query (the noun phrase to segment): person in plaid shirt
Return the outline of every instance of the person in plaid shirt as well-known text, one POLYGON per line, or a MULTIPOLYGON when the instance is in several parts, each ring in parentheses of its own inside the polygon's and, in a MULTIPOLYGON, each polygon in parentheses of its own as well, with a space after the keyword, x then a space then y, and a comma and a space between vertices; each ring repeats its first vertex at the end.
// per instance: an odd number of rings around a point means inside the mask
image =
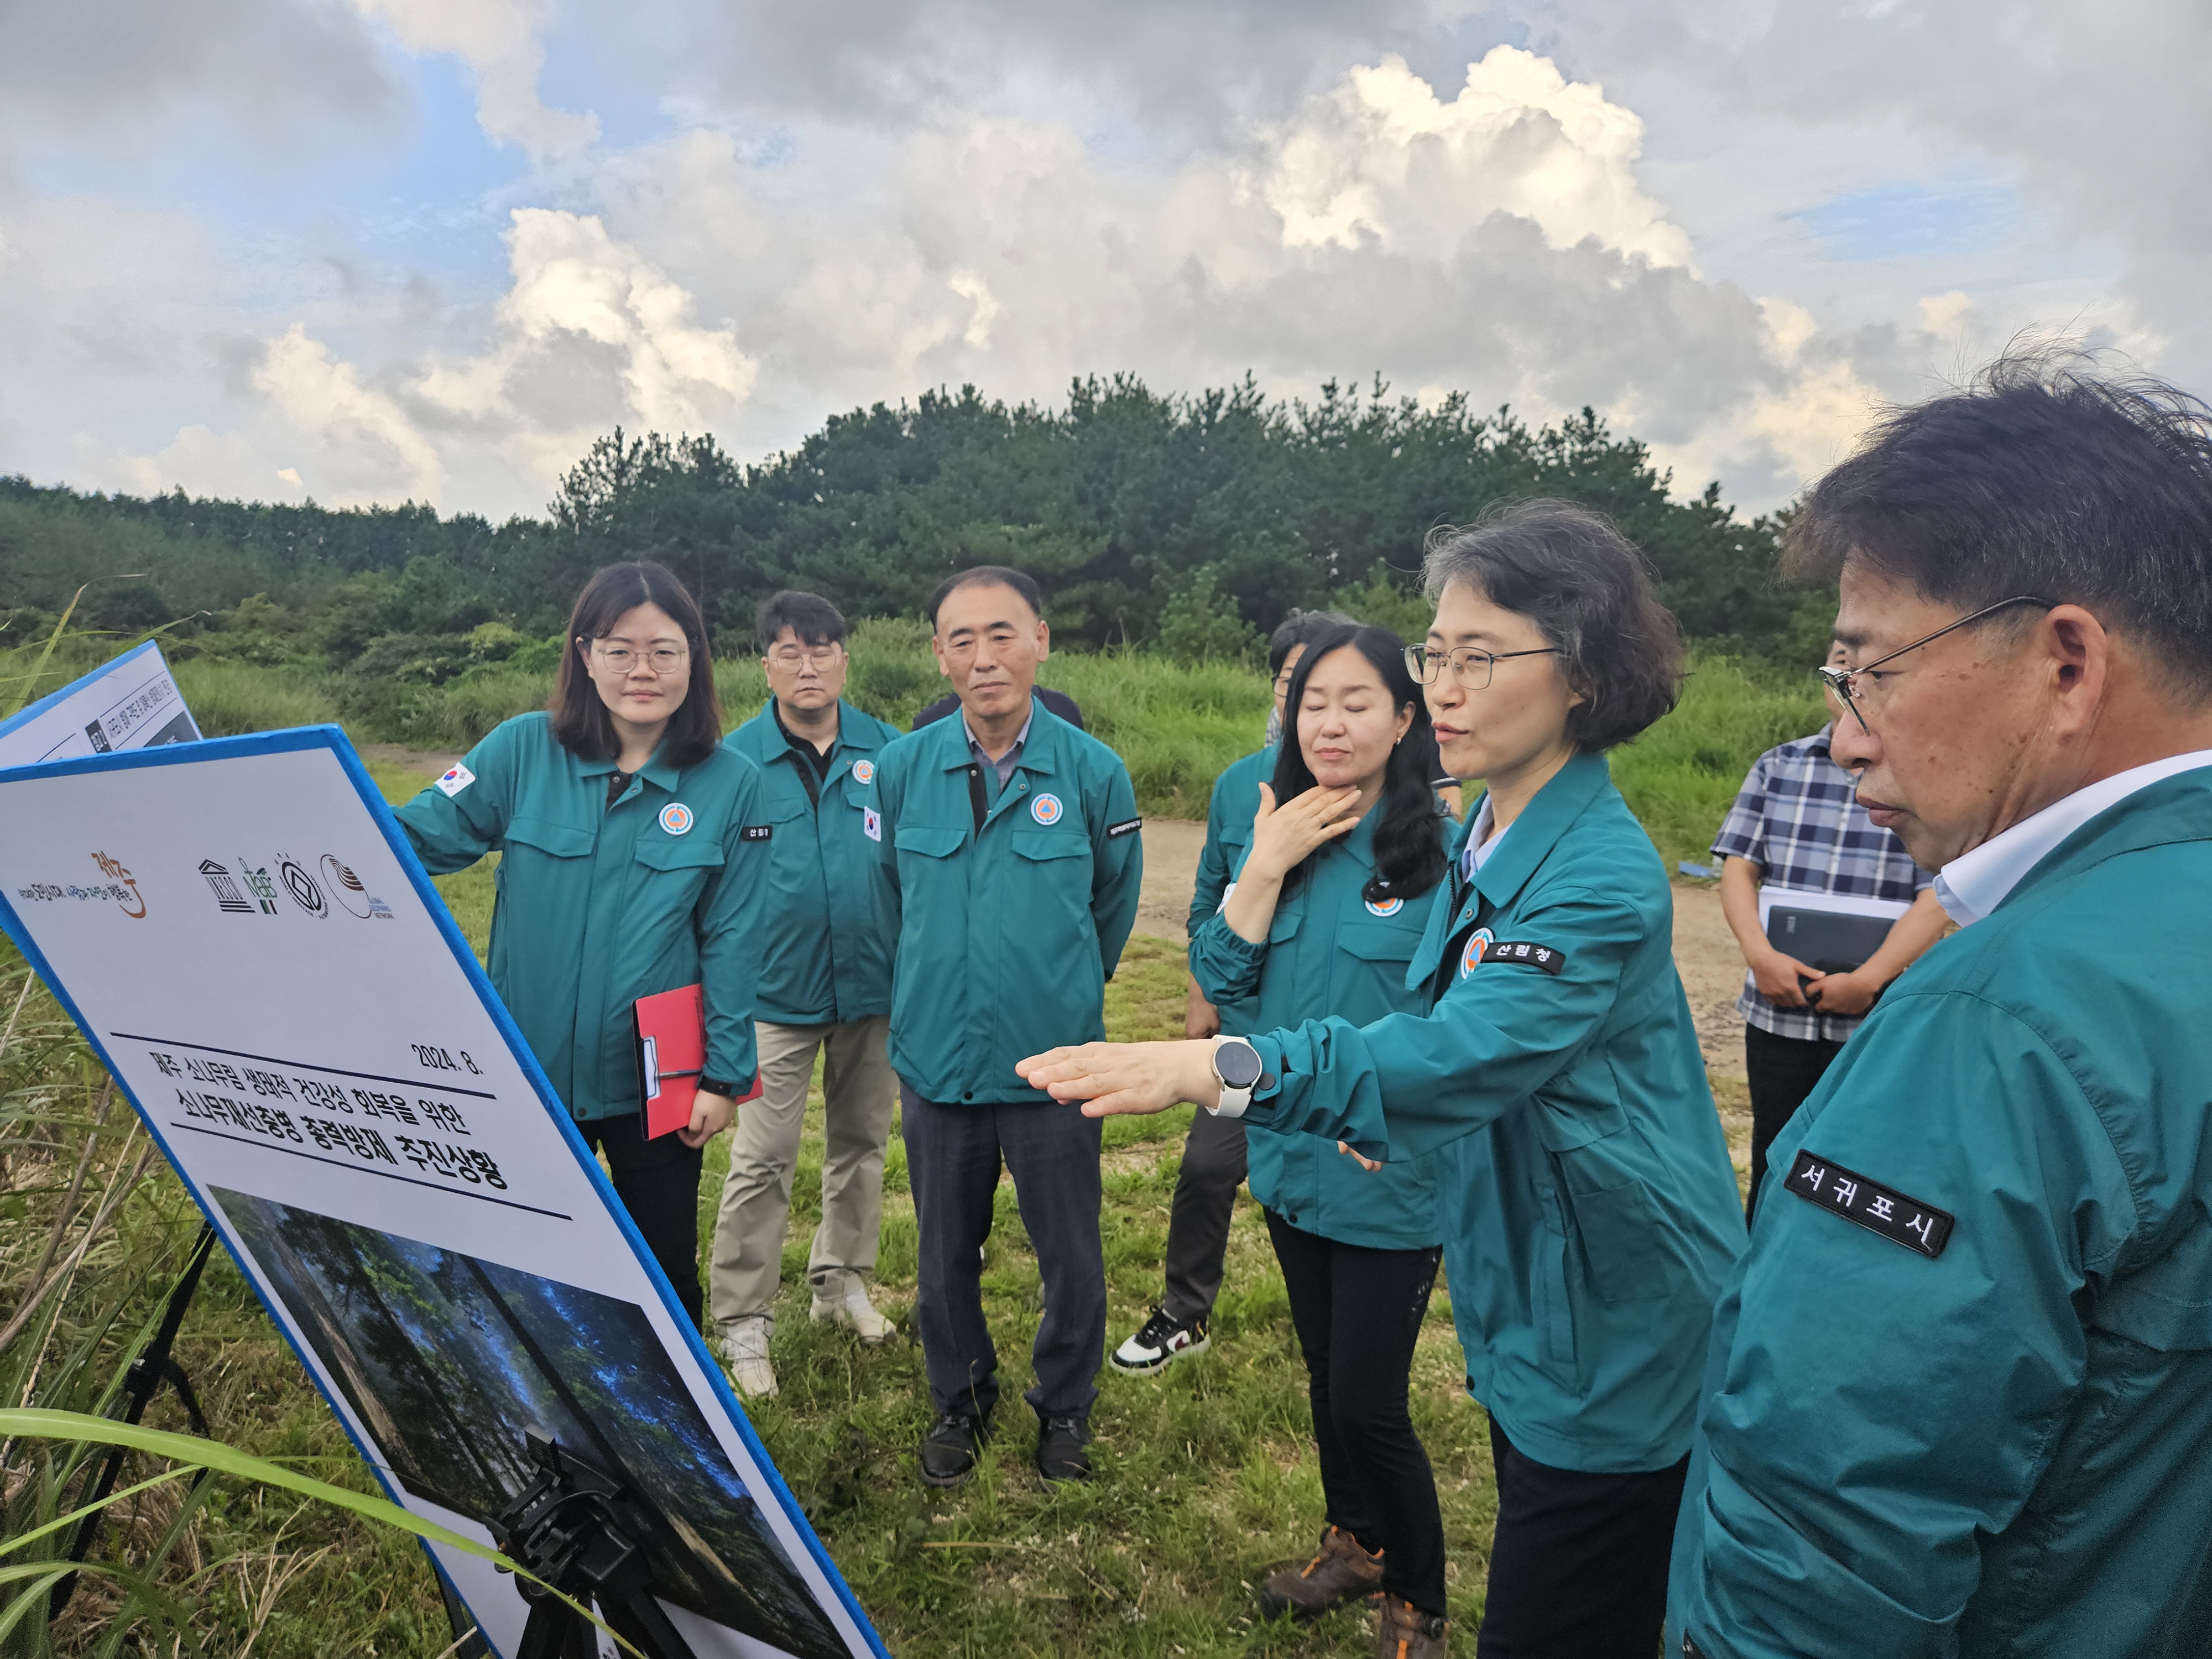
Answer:
MULTIPOLYGON (((1856 780, 1830 756, 1832 721, 1818 732, 1769 750, 1754 764, 1714 842, 1725 916, 1749 969, 1736 1006, 1746 1020, 1746 1060, 1753 1124, 1747 1213, 1755 1204, 1771 1142, 1814 1087, 1880 994, 1946 931, 1948 920, 1934 896, 1931 874, 1916 866, 1894 832, 1875 825, 1855 798, 1856 780), (1759 920, 1759 887, 1768 880, 1790 890, 1909 904, 1875 956, 1852 972, 1822 974, 1770 944, 1759 920)), ((1831 644, 1830 665, 1845 665, 1843 648, 1831 644)), ((1838 714, 1832 692, 1827 694, 1832 717, 1838 714)))

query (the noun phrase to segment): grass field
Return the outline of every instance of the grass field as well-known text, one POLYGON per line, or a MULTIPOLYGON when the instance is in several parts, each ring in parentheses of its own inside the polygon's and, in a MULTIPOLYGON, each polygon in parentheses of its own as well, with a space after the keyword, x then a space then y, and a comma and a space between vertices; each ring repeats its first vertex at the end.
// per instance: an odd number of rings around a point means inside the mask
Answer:
MULTIPOLYGON (((1152 1382, 1108 1375, 1094 1418, 1099 1480, 1084 1490, 1047 1490, 1027 1468, 1035 1427, 1018 1401, 1038 1313, 1035 1269, 1009 1188, 1003 1188, 983 1285, 1010 1405, 979 1478, 949 1494, 920 1486, 912 1452, 927 1415, 919 1351, 909 1338, 915 1240, 899 1139, 890 1146, 880 1298, 902 1322, 902 1338, 876 1352, 806 1321, 801 1267, 818 1211, 819 1096, 801 1153, 775 1355, 785 1392, 756 1413, 761 1433, 893 1651, 919 1658, 1005 1652, 1184 1659, 1204 1654, 1364 1652, 1365 1620, 1350 1612, 1301 1630, 1251 1622, 1251 1586, 1276 1564, 1304 1554, 1320 1523, 1320 1498, 1288 1306, 1256 1208, 1240 1200, 1212 1352, 1152 1382)), ((8 949, 0 957, 0 1321, 52 1265, 82 1252, 61 1287, 0 1352, 0 1402, 102 1411, 192 1237, 196 1213, 59 1010, 8 949)), ((122 1504, 100 1553, 114 1563, 152 1564, 143 1577, 90 1579, 49 1641, 35 1617, 0 1632, 0 1655, 439 1656, 449 1644, 432 1577, 413 1542, 308 1503, 216 1480, 191 1497, 172 1484, 122 1504)), ((1262 677, 1234 666, 1185 670, 1152 658, 1060 656, 1048 672, 1127 757, 1147 811, 1197 817, 1218 765, 1255 744, 1267 703, 1262 677)), ((1668 859, 1703 857, 1712 827, 1758 750, 1818 724, 1817 696, 1772 686, 1725 659, 1705 659, 1676 714, 1613 760, 1621 786, 1668 859)), ((177 1346, 220 1439, 364 1491, 368 1475, 236 1273, 219 1254, 177 1346)), ((1413 1414, 1437 1468, 1450 1543, 1452 1614, 1464 1627, 1478 1616, 1493 1502, 1483 1419, 1465 1397, 1443 1286, 1416 1355, 1413 1414)), ((1108 1124, 1104 1231, 1114 1341, 1134 1326, 1155 1296, 1185 1113, 1108 1124)), ((327 687, 286 670, 188 662, 179 678, 211 733, 331 718, 327 687)), ((1106 994, 1109 1030, 1123 1038, 1179 1035, 1182 967, 1173 947, 1139 938, 1106 994)), ((873 623, 856 642, 856 693, 901 723, 939 687, 919 641, 873 623)), ((2 1449, 8 1535, 52 1511, 70 1468, 37 1445, 2 1449)), ((543 677, 511 676, 441 706, 451 746, 544 695, 543 677)), ((490 870, 483 866, 438 884, 480 951, 491 909, 490 870)), ((732 714, 750 713, 764 694, 755 664, 725 666, 721 688, 732 714)), ((701 1200, 703 1243, 726 1154, 716 1142, 701 1200)), ((379 783, 398 799, 428 780, 380 767, 379 783)), ((185 1417, 165 1392, 147 1421, 182 1430, 185 1417)), ((52 1550, 50 1539, 0 1558, 0 1571, 52 1550)))

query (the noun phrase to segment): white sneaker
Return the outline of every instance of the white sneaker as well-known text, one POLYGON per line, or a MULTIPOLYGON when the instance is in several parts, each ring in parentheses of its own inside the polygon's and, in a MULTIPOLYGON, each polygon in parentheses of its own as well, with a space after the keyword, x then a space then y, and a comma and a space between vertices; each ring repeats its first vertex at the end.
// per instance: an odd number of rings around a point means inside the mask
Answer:
POLYGON ((851 1328, 863 1342, 872 1345, 883 1343, 895 1334, 896 1328, 870 1301, 864 1281, 856 1273, 843 1274, 841 1284, 836 1278, 815 1288, 811 1313, 814 1321, 844 1324, 851 1328))
POLYGON ((1179 1358, 1203 1352, 1209 1346, 1208 1320, 1203 1315, 1182 1324, 1157 1305, 1144 1325, 1113 1352, 1110 1362, 1121 1371, 1142 1375, 1158 1374, 1179 1358))
POLYGON ((714 1346, 732 1383, 740 1395, 750 1398, 771 1398, 778 1393, 778 1384, 769 1360, 769 1349, 773 1328, 771 1321, 762 1316, 735 1320, 721 1328, 714 1346))

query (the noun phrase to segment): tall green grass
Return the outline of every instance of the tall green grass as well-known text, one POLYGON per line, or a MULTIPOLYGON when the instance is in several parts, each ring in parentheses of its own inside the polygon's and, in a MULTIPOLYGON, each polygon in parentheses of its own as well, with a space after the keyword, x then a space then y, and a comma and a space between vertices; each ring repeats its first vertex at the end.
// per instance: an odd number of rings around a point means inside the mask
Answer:
POLYGON ((1753 761, 1769 747, 1815 732, 1828 717, 1821 692, 1809 672, 1802 686, 1723 656, 1698 656, 1677 708, 1637 740, 1612 752, 1612 775, 1627 803, 1669 861, 1708 859, 1713 836, 1753 761))

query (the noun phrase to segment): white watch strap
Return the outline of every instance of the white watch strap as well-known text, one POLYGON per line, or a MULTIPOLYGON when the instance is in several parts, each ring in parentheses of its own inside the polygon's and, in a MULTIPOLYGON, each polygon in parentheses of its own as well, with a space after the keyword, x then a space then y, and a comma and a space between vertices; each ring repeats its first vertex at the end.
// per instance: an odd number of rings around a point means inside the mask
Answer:
MULTIPOLYGON (((1233 1089, 1220 1079, 1217 1063, 1214 1071, 1219 1088, 1219 1097, 1217 1104, 1207 1109, 1215 1116, 1238 1119, 1244 1115, 1252 1098, 1254 1089, 1233 1089)), ((1224 1042, 1241 1040, 1217 1036, 1215 1039, 1215 1054, 1224 1042)))

